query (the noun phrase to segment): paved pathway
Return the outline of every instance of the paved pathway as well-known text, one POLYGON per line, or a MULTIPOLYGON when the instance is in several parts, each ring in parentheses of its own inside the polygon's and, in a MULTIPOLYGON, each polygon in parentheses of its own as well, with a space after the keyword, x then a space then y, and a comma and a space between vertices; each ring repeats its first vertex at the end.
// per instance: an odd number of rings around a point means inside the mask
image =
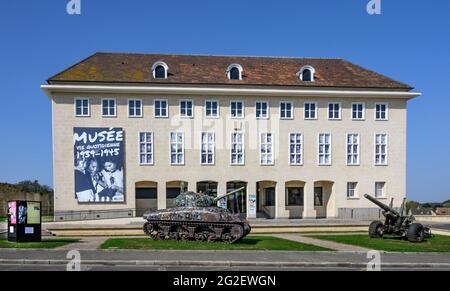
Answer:
POLYGON ((65 245, 58 248, 56 249, 61 250, 95 250, 99 248, 102 243, 106 241, 110 237, 82 237, 79 242, 65 245))
MULTIPOLYGON (((353 266, 366 267, 369 260, 366 253, 346 252, 312 252, 290 251, 204 251, 182 250, 80 250, 83 265, 95 264, 100 265, 151 265, 156 266, 160 265, 183 266, 195 265, 200 266, 284 266, 297 267, 332 266, 336 267, 353 266)), ((56 249, 52 250, 0 249, 0 265, 9 264, 64 264, 68 263, 67 250, 56 249)), ((405 267, 441 267, 450 268, 450 253, 387 253, 381 252, 381 262, 384 267, 400 266, 405 267)))
POLYGON ((272 234, 269 236, 273 236, 285 239, 302 243, 314 245, 322 247, 329 249, 340 251, 355 252, 362 252, 366 253, 370 250, 362 247, 344 244, 339 243, 335 242, 322 240, 303 236, 299 234, 272 234))

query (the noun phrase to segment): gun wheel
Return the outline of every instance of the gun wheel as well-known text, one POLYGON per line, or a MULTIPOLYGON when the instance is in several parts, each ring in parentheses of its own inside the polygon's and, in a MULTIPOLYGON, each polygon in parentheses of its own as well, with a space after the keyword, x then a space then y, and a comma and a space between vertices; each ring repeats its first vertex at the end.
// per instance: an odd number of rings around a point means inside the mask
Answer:
POLYGON ((421 242, 424 240, 425 234, 424 228, 422 224, 418 223, 414 223, 409 226, 406 237, 407 237, 408 241, 413 242, 421 242))
POLYGON ((380 221, 374 221, 370 224, 369 229, 369 237, 372 238, 379 238, 383 237, 383 223, 380 221))

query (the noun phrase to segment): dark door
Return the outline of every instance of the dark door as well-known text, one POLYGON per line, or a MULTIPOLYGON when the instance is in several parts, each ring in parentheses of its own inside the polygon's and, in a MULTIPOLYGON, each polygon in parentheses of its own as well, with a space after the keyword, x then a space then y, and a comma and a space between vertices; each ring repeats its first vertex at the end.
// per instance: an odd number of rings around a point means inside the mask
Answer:
POLYGON ((146 211, 156 209, 157 207, 157 188, 136 188, 136 216, 142 216, 146 211))
POLYGON ((314 190, 314 206, 323 206, 323 187, 315 187, 314 190))

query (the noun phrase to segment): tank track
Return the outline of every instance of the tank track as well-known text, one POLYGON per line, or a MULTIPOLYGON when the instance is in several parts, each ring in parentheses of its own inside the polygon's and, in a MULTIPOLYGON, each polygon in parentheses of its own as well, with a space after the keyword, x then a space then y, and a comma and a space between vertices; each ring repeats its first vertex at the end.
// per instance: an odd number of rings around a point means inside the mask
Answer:
POLYGON ((145 223, 143 229, 145 234, 156 240, 176 240, 191 241, 214 242, 220 242, 233 243, 238 241, 244 237, 250 231, 244 229, 244 223, 224 222, 216 222, 182 221, 152 220, 145 223))

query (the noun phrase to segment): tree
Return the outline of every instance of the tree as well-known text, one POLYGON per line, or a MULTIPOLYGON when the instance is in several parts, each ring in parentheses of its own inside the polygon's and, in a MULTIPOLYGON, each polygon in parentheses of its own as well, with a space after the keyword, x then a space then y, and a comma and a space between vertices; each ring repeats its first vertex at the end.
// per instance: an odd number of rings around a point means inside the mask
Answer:
POLYGON ((20 182, 16 184, 22 191, 32 193, 39 193, 44 194, 53 192, 52 188, 46 185, 41 185, 38 180, 30 181, 32 180, 26 180, 20 182))

